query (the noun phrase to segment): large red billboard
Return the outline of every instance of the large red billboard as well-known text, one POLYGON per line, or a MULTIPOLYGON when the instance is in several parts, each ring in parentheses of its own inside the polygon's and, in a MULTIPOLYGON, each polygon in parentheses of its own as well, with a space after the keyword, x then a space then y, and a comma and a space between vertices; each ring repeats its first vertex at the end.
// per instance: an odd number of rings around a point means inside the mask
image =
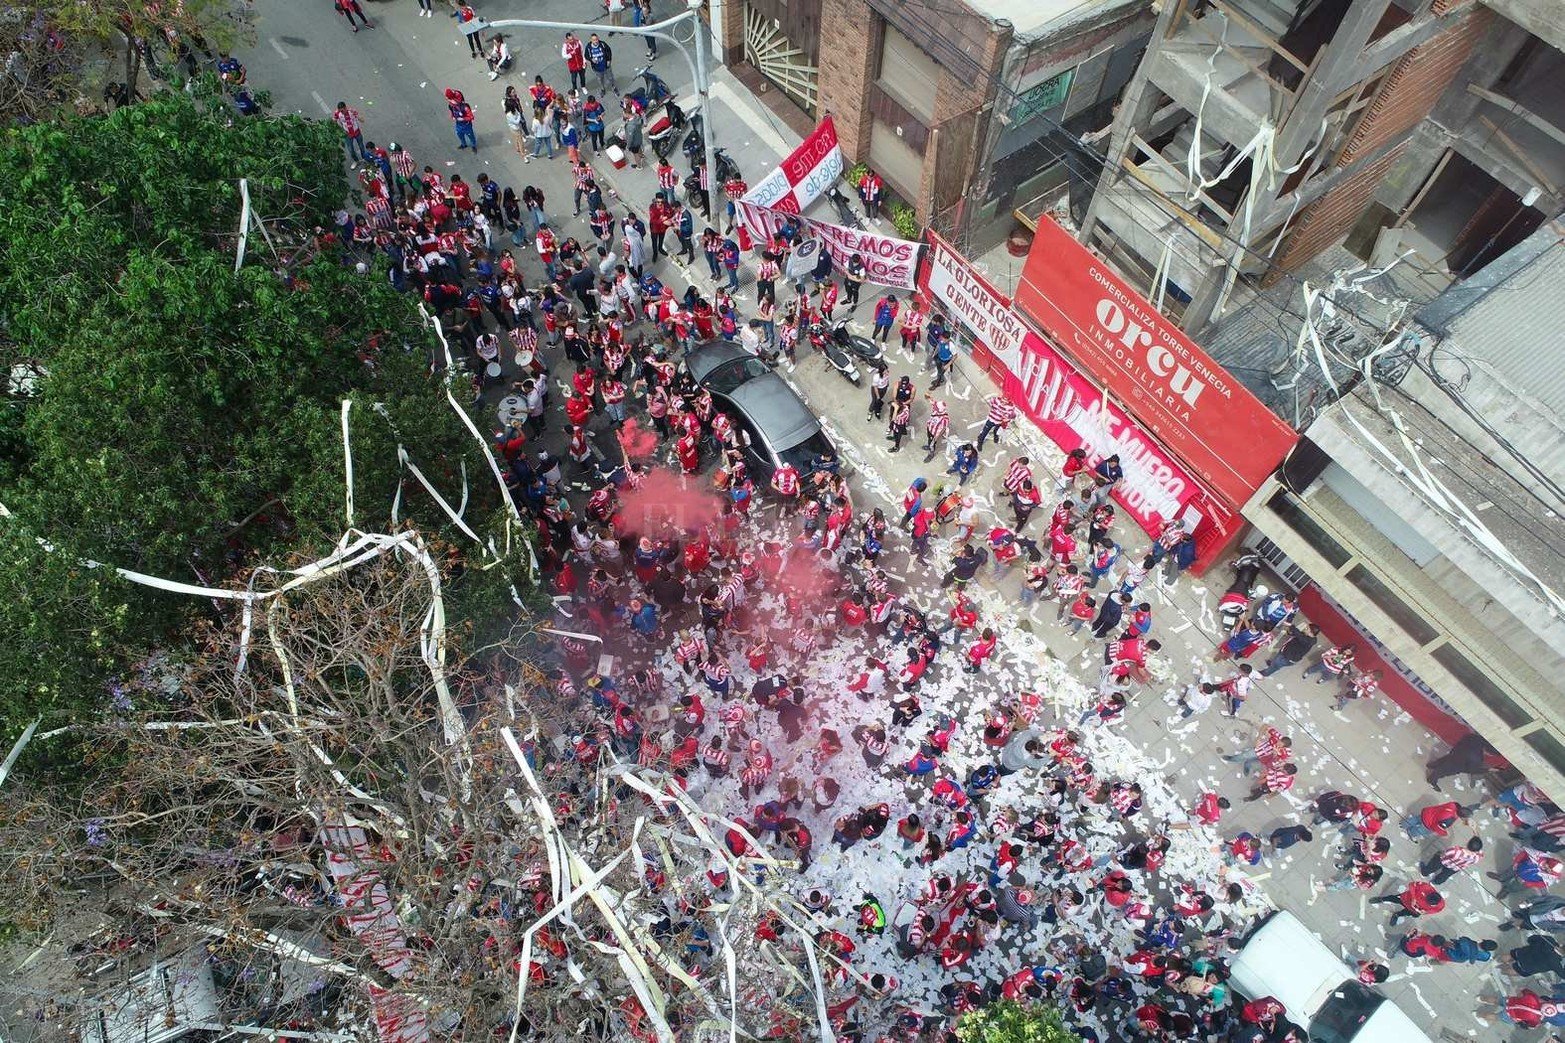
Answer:
POLYGON ((1041 218, 1013 303, 1112 394, 1198 478, 1233 507, 1242 506, 1295 444, 1299 436, 1104 263, 1046 216, 1041 218))
POLYGON ((1000 365, 992 370, 1008 398, 1049 438, 1066 451, 1085 447, 1091 465, 1110 455, 1119 455, 1125 476, 1114 495, 1132 519, 1149 533, 1158 533, 1167 520, 1182 516, 1200 537, 1226 537, 1233 511, 1225 504, 1214 501, 1165 448, 1073 364, 1016 316, 1009 301, 943 239, 929 232, 930 246, 919 287, 929 301, 967 329, 976 343, 1000 365))

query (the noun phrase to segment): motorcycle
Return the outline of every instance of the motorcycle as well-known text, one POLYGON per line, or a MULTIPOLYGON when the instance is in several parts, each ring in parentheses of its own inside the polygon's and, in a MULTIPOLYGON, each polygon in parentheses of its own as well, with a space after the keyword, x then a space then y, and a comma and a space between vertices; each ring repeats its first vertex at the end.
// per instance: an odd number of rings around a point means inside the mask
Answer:
POLYGON ((1234 565, 1237 574, 1218 601, 1217 613, 1224 632, 1231 633, 1248 610, 1253 600, 1264 598, 1270 592, 1262 585, 1257 584, 1256 580, 1265 562, 1258 554, 1248 553, 1235 560, 1234 565))
POLYGON ((842 194, 838 185, 834 184, 828 191, 828 196, 838 215, 840 223, 844 226, 863 231, 864 226, 858 214, 852 207, 847 198, 842 194))
POLYGON ((701 187, 699 173, 693 171, 682 180, 687 204, 699 211, 705 218, 710 219, 710 210, 706 191, 701 187))
POLYGON ((733 180, 741 179, 740 170, 735 162, 728 156, 723 148, 719 147, 714 149, 714 160, 716 164, 717 183, 721 185, 733 180))
POLYGON ((687 119, 683 111, 671 97, 662 103, 661 111, 655 116, 648 116, 646 130, 646 139, 660 160, 667 160, 673 149, 677 133, 686 125, 687 119))
POLYGON ((812 346, 824 356, 831 367, 856 387, 860 385, 861 375, 853 360, 853 355, 846 349, 838 344, 835 338, 819 323, 812 323, 807 333, 812 346))
POLYGON ((849 331, 846 317, 837 320, 831 330, 831 337, 837 346, 845 350, 871 368, 877 368, 884 363, 884 356, 880 345, 871 339, 853 334, 849 331))
POLYGON ((645 112, 660 103, 673 97, 673 93, 662 79, 647 65, 636 71, 636 75, 643 80, 644 86, 638 86, 625 95, 635 100, 645 112))
POLYGON ((689 117, 689 130, 682 144, 682 152, 692 163, 692 167, 704 154, 704 119, 702 114, 698 112, 689 117))

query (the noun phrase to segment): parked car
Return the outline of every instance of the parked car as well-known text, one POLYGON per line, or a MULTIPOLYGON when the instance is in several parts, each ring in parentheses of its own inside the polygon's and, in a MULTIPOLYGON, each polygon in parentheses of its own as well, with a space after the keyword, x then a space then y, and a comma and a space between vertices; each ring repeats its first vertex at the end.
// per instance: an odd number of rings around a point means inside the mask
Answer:
POLYGON ((1432 1043, 1429 1039, 1398 1006, 1375 989, 1361 983, 1354 972, 1291 912, 1277 911, 1253 932, 1232 963, 1231 984, 1249 1000, 1271 995, 1284 1005, 1287 1018, 1307 1032, 1312 1043, 1432 1043))
POLYGON ((769 484, 773 472, 785 461, 792 464, 802 476, 809 473, 821 456, 837 456, 817 417, 785 381, 763 361, 739 345, 719 340, 694 347, 684 359, 694 381, 711 392, 717 403, 750 438, 746 455, 752 479, 759 489, 769 484))

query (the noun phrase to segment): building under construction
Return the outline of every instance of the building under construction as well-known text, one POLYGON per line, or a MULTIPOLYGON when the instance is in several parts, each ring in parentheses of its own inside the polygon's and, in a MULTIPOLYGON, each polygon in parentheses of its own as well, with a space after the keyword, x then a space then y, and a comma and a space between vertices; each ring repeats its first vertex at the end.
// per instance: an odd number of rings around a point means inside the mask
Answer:
MULTIPOLYGON (((1505 253, 1561 210, 1565 171, 1564 18, 1559 4, 1537 0, 1169 0, 1159 17, 1141 64, 1125 90, 1103 167, 1081 224, 1081 239, 1142 286, 1191 334, 1211 341, 1214 327, 1291 273, 1307 275, 1323 260, 1387 261, 1399 257, 1409 295, 1425 301, 1505 253)), ((1236 357, 1213 352, 1252 386, 1257 375, 1245 373, 1250 335, 1233 339, 1236 357)), ((1279 311, 1299 309, 1282 286, 1279 311)))

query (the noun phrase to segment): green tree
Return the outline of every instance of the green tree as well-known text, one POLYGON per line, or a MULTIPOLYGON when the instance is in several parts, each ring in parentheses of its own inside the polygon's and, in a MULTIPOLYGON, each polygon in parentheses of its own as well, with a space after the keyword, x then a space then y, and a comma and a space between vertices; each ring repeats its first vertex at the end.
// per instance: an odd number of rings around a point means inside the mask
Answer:
POLYGON ((161 74, 172 72, 182 40, 196 48, 224 50, 253 35, 253 13, 250 4, 231 0, 185 0, 157 3, 146 0, 9 0, 0 21, 0 54, 8 56, 0 80, 0 125, 46 120, 91 104, 105 91, 106 83, 86 83, 87 74, 101 58, 118 59, 109 63, 108 78, 118 77, 134 94, 146 56, 170 69, 156 67, 148 71, 161 74))
MULTIPOLYGON (((222 103, 174 94, 109 115, 0 133, 0 161, 20 176, 0 181, 0 349, 8 378, 0 404, 0 502, 11 512, 0 528, 0 739, 41 715, 51 723, 103 703, 115 678, 155 649, 178 653, 199 621, 224 621, 227 609, 196 598, 166 595, 80 563, 90 560, 189 583, 220 585, 244 578, 257 563, 285 567, 329 552, 346 527, 341 402, 350 400, 356 526, 384 530, 400 487, 400 519, 435 534, 450 525, 447 515, 400 467, 400 447, 453 506, 466 499, 469 523, 481 533, 500 516, 500 496, 479 445, 458 421, 429 365, 429 339, 411 299, 391 288, 382 269, 362 274, 316 246, 312 230, 345 199, 342 154, 335 127, 292 117, 235 120, 222 103), (249 264, 234 273, 242 176, 277 248, 252 235, 249 264)), ((527 552, 518 538, 507 568, 465 571, 475 592, 452 591, 467 611, 480 612, 527 552)))
POLYGON ((956 1033, 961 1043, 1082 1043, 1082 1037, 1066 1025, 1059 1008, 1037 1005, 1024 1005, 1012 1000, 1003 1000, 963 1015, 957 1022, 956 1033))

